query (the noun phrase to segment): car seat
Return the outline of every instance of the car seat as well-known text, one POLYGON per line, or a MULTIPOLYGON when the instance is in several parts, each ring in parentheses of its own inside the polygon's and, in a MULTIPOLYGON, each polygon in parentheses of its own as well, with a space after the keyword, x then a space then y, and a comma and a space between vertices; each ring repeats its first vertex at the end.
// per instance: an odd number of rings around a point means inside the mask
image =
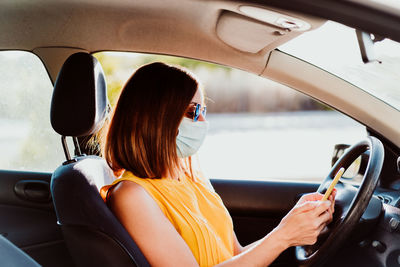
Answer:
POLYGON ((65 241, 74 261, 77 266, 149 266, 148 262, 128 233, 104 202, 99 193, 101 187, 110 183, 115 179, 105 160, 97 156, 81 154, 77 137, 92 135, 100 129, 107 115, 107 97, 105 77, 100 64, 92 55, 82 52, 71 55, 62 66, 55 83, 51 105, 51 123, 54 130, 60 135, 66 159, 53 173, 51 181, 51 192, 59 225, 61 226, 65 241), (72 157, 69 153, 66 137, 72 137, 76 155, 72 157))

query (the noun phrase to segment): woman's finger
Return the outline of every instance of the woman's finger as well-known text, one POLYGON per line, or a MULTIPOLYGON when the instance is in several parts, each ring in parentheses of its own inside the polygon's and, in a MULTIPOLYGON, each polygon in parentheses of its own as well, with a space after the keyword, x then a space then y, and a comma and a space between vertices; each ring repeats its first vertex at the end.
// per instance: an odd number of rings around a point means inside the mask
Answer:
POLYGON ((316 214, 318 216, 325 212, 326 211, 331 207, 331 201, 327 200, 328 201, 319 201, 319 202, 315 209, 314 210, 314 214, 316 214))
POLYGON ((320 204, 316 201, 308 201, 296 207, 295 212, 298 213, 307 212, 311 210, 313 210, 320 204))
POLYGON ((326 211, 320 215, 317 219, 317 220, 319 223, 319 225, 325 225, 329 223, 331 219, 331 214, 327 211, 326 211))
POLYGON ((299 201, 303 202, 310 201, 318 201, 322 199, 323 195, 317 192, 313 192, 315 193, 310 193, 302 195, 302 196, 299 201))
POLYGON ((318 231, 320 233, 325 229, 326 225, 327 224, 323 223, 319 226, 318 231))

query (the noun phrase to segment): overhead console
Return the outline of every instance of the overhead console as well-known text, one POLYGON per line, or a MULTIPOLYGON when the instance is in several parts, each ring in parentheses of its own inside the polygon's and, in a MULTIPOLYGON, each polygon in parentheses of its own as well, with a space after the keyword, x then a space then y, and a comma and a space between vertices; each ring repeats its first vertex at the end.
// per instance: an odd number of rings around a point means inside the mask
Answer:
POLYGON ((241 5, 236 12, 226 10, 221 13, 216 26, 216 32, 219 38, 226 44, 243 52, 254 53, 258 53, 263 50, 270 51, 282 44, 294 38, 304 32, 317 28, 326 21, 319 19, 302 15, 284 13, 280 11, 266 9, 254 6, 241 5))

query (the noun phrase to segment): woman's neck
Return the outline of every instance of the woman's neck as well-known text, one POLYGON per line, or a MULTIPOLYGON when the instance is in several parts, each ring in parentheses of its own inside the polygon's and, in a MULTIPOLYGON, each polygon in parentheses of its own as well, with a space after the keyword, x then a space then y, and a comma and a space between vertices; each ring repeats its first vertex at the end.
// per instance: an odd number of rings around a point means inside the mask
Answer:
POLYGON ((165 178, 170 179, 176 180, 180 181, 183 176, 187 175, 188 171, 187 172, 186 164, 183 159, 179 161, 179 165, 175 168, 173 172, 169 171, 167 171, 165 178))

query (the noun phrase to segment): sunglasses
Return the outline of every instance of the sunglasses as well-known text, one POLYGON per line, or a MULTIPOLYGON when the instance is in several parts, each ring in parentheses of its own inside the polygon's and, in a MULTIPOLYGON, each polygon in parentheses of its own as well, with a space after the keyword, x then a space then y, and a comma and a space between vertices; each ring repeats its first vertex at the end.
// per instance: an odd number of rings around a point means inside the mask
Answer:
POLYGON ((206 107, 202 107, 201 104, 192 102, 189 106, 185 114, 186 117, 193 120, 193 122, 197 122, 199 118, 200 114, 204 117, 206 117, 206 113, 207 111, 206 107))

